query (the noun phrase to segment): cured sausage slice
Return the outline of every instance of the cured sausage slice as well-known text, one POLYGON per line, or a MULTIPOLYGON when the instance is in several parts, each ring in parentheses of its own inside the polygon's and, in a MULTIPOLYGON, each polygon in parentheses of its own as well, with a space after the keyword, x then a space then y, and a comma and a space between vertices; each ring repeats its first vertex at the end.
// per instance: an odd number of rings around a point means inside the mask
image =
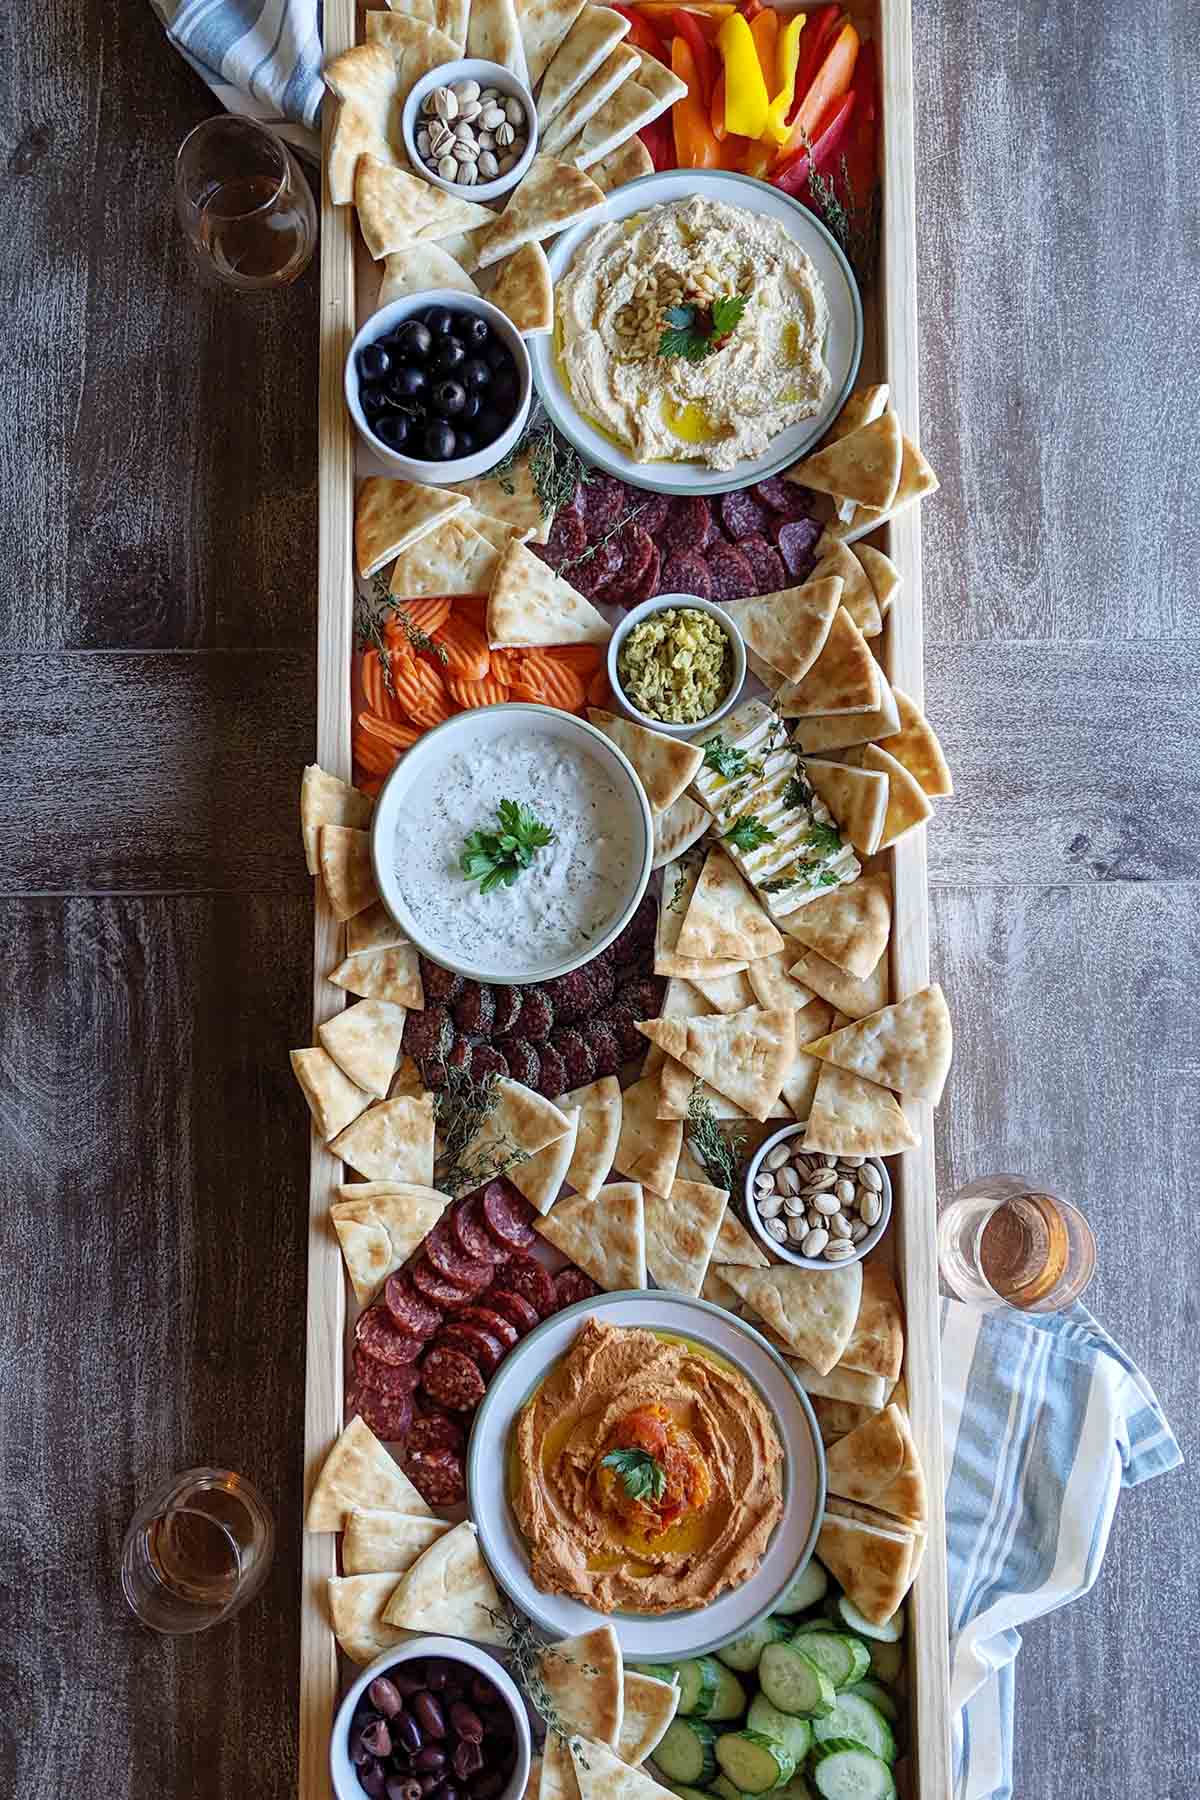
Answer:
POLYGON ((414 1416, 408 1440, 409 1453, 419 1450, 448 1449, 461 1452, 465 1443, 465 1435, 462 1423, 456 1416, 426 1401, 426 1410, 414 1416))
POLYGON ((396 1328, 386 1304, 376 1302, 361 1315, 355 1326, 355 1350, 381 1365, 400 1366, 415 1363, 422 1353, 424 1340, 396 1328))
POLYGON ((767 508, 748 490, 735 490, 720 496, 719 507, 722 526, 729 539, 735 543, 748 536, 763 534, 767 528, 769 513, 767 508))
MULTIPOLYGON (((419 1296, 443 1311, 460 1307, 472 1299, 474 1291, 442 1276, 422 1253, 411 1266, 408 1272, 412 1283, 419 1296)), ((443 1322, 439 1311, 438 1324, 443 1322)))
POLYGON ((572 1304, 595 1297, 601 1291, 598 1285, 583 1271, 576 1268, 569 1268, 561 1271, 554 1279, 554 1285, 556 1297, 556 1310, 560 1310, 572 1304))
POLYGON ((437 1273, 471 1293, 479 1293, 490 1283, 494 1272, 493 1262, 466 1255, 457 1241, 449 1222, 443 1218, 438 1221, 424 1240, 423 1253, 437 1273))
POLYGON ((477 1305, 466 1308, 456 1319, 455 1323, 463 1322, 473 1324, 495 1337, 505 1349, 510 1348, 518 1341, 518 1329, 501 1313, 486 1305, 477 1305))
POLYGON ((557 1309, 557 1303, 554 1279, 543 1265, 529 1257, 517 1257, 505 1268, 503 1280, 505 1289, 525 1299, 536 1311, 540 1319, 548 1317, 557 1309))
POLYGON ((778 551, 762 535, 749 535, 738 542, 737 548, 750 562, 754 577, 756 594, 768 594, 778 592, 784 587, 787 579, 783 563, 778 551))
MULTIPOLYGON (((359 1389, 368 1388, 384 1394, 398 1396, 412 1393, 418 1385, 420 1377, 419 1363, 415 1360, 397 1364, 386 1363, 372 1356, 367 1346, 355 1343, 353 1355, 356 1385, 359 1389)), ((424 1347, 418 1343, 417 1348, 421 1354, 424 1347)))
POLYGON ((477 1261, 485 1261, 496 1267, 508 1259, 509 1252, 496 1242, 485 1226, 480 1197, 474 1194, 456 1205, 451 1214, 451 1227, 463 1254, 477 1261))
POLYGON ((405 1443, 412 1420, 412 1399, 410 1394, 389 1395, 370 1388, 358 1388, 352 1396, 352 1406, 376 1436, 386 1442, 405 1443))
POLYGON ((450 1507, 461 1503, 466 1498, 465 1468, 461 1452, 447 1447, 409 1449, 404 1461, 405 1471, 427 1504, 434 1507, 450 1507))
POLYGON ((485 1296, 488 1307, 508 1320, 522 1337, 535 1328, 539 1321, 540 1314, 528 1298, 510 1288, 494 1286, 485 1296))
POLYGON ((708 551, 706 558, 712 584, 712 599, 724 602, 752 596, 755 592, 753 571, 749 561, 735 546, 719 544, 708 551))
POLYGON ((500 1246, 514 1253, 528 1249, 535 1241, 535 1234, 530 1223, 535 1210, 519 1191, 501 1177, 488 1183, 482 1192, 483 1214, 487 1228, 500 1246))
POLYGON ((685 594, 704 599, 712 598, 713 583, 708 564, 701 553, 689 550, 667 554, 661 565, 658 592, 665 594, 685 594))
POLYGON ((453 1318, 438 1336, 436 1346, 460 1351, 476 1364, 485 1378, 491 1375, 505 1354, 506 1345, 478 1323, 463 1316, 453 1318))
POLYGON ((469 1411, 478 1406, 485 1393, 484 1377, 475 1363, 459 1350, 435 1346, 427 1354, 422 1365, 421 1380, 423 1388, 430 1398, 452 1411, 469 1411))
POLYGON ((388 1277, 384 1290, 384 1304, 397 1331, 422 1341, 433 1336, 441 1322, 441 1312, 429 1299, 414 1291, 405 1272, 397 1271, 388 1277))

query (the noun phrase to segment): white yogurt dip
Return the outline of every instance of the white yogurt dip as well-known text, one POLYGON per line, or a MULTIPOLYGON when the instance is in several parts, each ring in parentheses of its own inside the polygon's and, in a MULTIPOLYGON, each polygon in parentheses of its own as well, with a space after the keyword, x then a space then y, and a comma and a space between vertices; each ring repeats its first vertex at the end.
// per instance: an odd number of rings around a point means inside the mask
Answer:
POLYGON ((423 939, 454 961, 512 967, 514 975, 570 957, 601 935, 629 895, 640 852, 632 834, 628 804, 600 759, 587 750, 564 751, 562 740, 541 730, 519 728, 451 757, 407 796, 394 834, 395 881, 423 939), (485 895, 460 869, 464 841, 472 831, 497 832, 497 805, 502 799, 520 802, 554 833, 554 842, 539 849, 511 886, 500 886, 485 895))

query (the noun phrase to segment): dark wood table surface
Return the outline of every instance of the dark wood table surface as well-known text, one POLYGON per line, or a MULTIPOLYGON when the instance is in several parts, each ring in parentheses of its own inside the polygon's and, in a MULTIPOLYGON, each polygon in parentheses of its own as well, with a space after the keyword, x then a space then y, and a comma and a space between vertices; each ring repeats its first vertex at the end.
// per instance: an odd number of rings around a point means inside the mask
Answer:
MULTIPOLYGON (((23 1796, 285 1796, 294 1788, 308 1133, 286 1051, 309 1040, 310 893, 295 828, 297 778, 314 745, 316 273, 262 305, 207 294, 188 278, 170 206, 174 147, 214 104, 164 40, 149 5, 62 0, 29 29, 3 26, 5 404, 0 415, 0 769, 0 968, 3 1507, 0 1789, 23 1796), (233 1624, 195 1640, 152 1637, 125 1612, 116 1576, 120 1539, 139 1497, 164 1474, 201 1461, 243 1470, 267 1494, 280 1524, 277 1560, 264 1596, 233 1624)), ((925 514, 928 700, 959 786, 930 833, 934 964, 954 1007, 958 1054, 937 1129, 941 1188, 990 1169, 1023 1169, 1079 1201, 1095 1226, 1101 1259, 1091 1304, 1156 1385, 1187 1451, 1197 1452, 1197 1094, 1200 1075, 1200 790, 1197 739, 1200 262, 1194 155, 1200 64, 1188 0, 1056 7, 927 0, 915 7, 924 442, 943 484, 925 514)), ((1122 1500, 1102 1577, 1090 1597, 1028 1630, 1018 1667, 1017 1794, 1077 1800, 1196 1791, 1194 1490, 1187 1470, 1122 1500)))

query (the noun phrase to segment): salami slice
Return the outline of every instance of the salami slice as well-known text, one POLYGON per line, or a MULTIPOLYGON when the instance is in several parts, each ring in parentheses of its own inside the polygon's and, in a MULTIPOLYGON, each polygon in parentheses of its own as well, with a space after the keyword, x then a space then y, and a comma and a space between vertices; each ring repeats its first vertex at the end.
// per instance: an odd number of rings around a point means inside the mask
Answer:
POLYGON ((408 1439, 409 1454, 416 1450, 449 1449, 460 1453, 465 1443, 465 1435, 462 1424, 456 1416, 426 1401, 426 1410, 415 1414, 408 1439))
POLYGON ((736 547, 750 562, 754 577, 756 594, 769 594, 777 592, 785 586, 787 577, 782 560, 777 550, 762 535, 752 535, 742 539, 736 547))
POLYGON ((816 564, 816 545, 822 529, 816 520, 805 517, 783 521, 775 531, 776 544, 788 575, 795 582, 804 582, 816 564))
POLYGON ((445 1508, 459 1504, 466 1498, 465 1467, 461 1452, 450 1447, 429 1447, 409 1449, 404 1461, 404 1470, 429 1506, 445 1508))
POLYGON ((621 555, 616 538, 596 543, 594 548, 585 551, 580 559, 572 561, 561 570, 566 580, 580 592, 591 598, 599 598, 621 566, 621 555))
POLYGON ((624 483, 613 477, 593 475, 592 479, 581 485, 577 492, 581 514, 589 539, 593 541, 614 524, 626 507, 628 492, 624 483))
POLYGON ((622 528, 615 539, 621 555, 621 564, 618 572, 606 585, 602 598, 613 603, 627 606, 629 593, 638 589, 653 558, 655 547, 652 539, 639 522, 631 522, 622 528))
POLYGON ((643 492, 636 502, 636 524, 653 537, 660 529, 670 509, 671 501, 669 495, 643 492))
POLYGON ((494 1267, 506 1261, 509 1253, 497 1243, 485 1227, 479 1195, 472 1195, 456 1205, 451 1214, 451 1228, 464 1254, 478 1261, 486 1261, 494 1267))
POLYGON ((438 1274, 472 1293, 479 1293, 491 1282, 495 1268, 490 1260, 479 1259, 464 1253, 449 1222, 444 1218, 438 1221, 424 1240, 423 1253, 438 1274))
POLYGON ((423 1341, 433 1336, 441 1322, 441 1313, 439 1309, 417 1293, 410 1284, 406 1272, 398 1271, 388 1277, 384 1290, 384 1303, 397 1331, 423 1341))
POLYGON ((572 1304, 593 1298, 601 1291, 598 1285, 583 1271, 577 1268, 568 1268, 561 1271, 554 1279, 554 1284, 556 1299, 556 1310, 560 1310, 572 1304))
POLYGON ((408 1271, 413 1286, 420 1297, 439 1309, 438 1326, 442 1322, 440 1313, 450 1309, 456 1309, 469 1302, 474 1296, 472 1290, 444 1277, 436 1270, 425 1256, 421 1254, 408 1271))
POLYGON ((712 583, 712 599, 723 602, 749 597, 755 593, 753 572, 749 561, 738 549, 730 545, 716 545, 708 551, 706 558, 712 583))
POLYGON ((707 599, 712 597, 713 585, 709 566, 703 555, 692 551, 668 554, 663 561, 657 591, 661 594, 682 594, 707 599))
POLYGON ((687 552, 702 553, 717 537, 717 527, 711 511, 703 496, 680 497, 672 501, 663 524, 656 535, 665 556, 670 557, 687 552))
MULTIPOLYGON (((354 1369, 357 1388, 368 1388, 390 1395, 412 1394, 418 1384, 420 1376, 419 1362, 415 1359, 398 1365, 380 1361, 370 1354, 369 1346, 357 1342, 354 1347, 354 1369)), ((415 1343, 419 1353, 424 1354, 424 1346, 414 1340, 407 1340, 415 1343)))
POLYGON ((719 504, 722 527, 732 542, 737 543, 743 538, 754 535, 763 535, 767 527, 769 515, 768 509, 747 489, 729 491, 720 497, 719 504))
POLYGON ((517 1257, 505 1268, 503 1280, 506 1290, 523 1298, 534 1308, 540 1318, 548 1317, 556 1308, 555 1283, 548 1270, 532 1257, 517 1257))
POLYGON ((389 1395, 370 1388, 357 1388, 351 1398, 351 1405, 375 1435, 384 1442, 405 1443, 411 1426, 413 1409, 411 1394, 389 1395))
POLYGON ((476 1326, 494 1336, 505 1349, 513 1347, 518 1340, 517 1328, 503 1314, 487 1305, 482 1304, 465 1308, 454 1323, 462 1321, 476 1326))
POLYGON ((536 1327, 539 1321, 539 1313, 530 1301, 521 1294, 506 1287, 493 1286, 485 1297, 488 1307, 508 1320, 516 1329, 519 1335, 523 1336, 536 1327))
POLYGON ((482 1192, 483 1215, 488 1229, 499 1244, 511 1252, 521 1252, 535 1243, 535 1235, 530 1222, 535 1210, 519 1191, 502 1178, 489 1182, 482 1192))
POLYGON ((423 1351, 424 1339, 398 1329, 385 1303, 376 1303, 365 1311, 356 1323, 355 1334, 356 1355, 360 1348, 366 1356, 381 1364, 396 1366, 415 1363, 423 1351))
POLYGON ((797 501, 797 490, 794 484, 777 475, 768 477, 752 485, 751 491, 759 501, 772 511, 787 514, 793 511, 797 501))
POLYGON ((486 1379, 500 1363, 505 1352, 506 1345, 477 1323, 463 1315, 457 1315, 443 1329, 436 1341, 436 1346, 460 1351, 477 1366, 486 1379))
POLYGON ((662 565, 662 556, 657 544, 653 544, 651 558, 644 575, 640 582, 630 587, 620 602, 628 611, 660 592, 660 580, 662 565))
POLYGON ((466 1411, 474 1409, 484 1397, 486 1383, 482 1374, 474 1362, 460 1350, 434 1346, 427 1354, 422 1365, 422 1386, 430 1398, 452 1411, 466 1411))
POLYGON ((562 562, 580 554, 587 544, 587 533, 583 520, 577 511, 561 509, 556 515, 545 547, 534 547, 537 554, 553 568, 557 568, 562 562))

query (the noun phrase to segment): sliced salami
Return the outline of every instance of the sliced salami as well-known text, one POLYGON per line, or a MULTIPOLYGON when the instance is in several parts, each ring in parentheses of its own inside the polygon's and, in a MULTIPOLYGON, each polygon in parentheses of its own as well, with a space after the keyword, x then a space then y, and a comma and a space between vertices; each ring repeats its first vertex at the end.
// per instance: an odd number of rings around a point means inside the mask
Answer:
POLYGON ((660 592, 660 581, 662 566, 662 556, 657 544, 653 544, 651 560, 641 581, 628 589, 621 603, 628 611, 660 592))
POLYGON ((657 536, 664 553, 668 558, 686 552, 702 553, 717 537, 717 526, 707 502, 702 496, 674 498, 657 536))
POLYGON ((410 1394, 390 1395, 371 1388, 357 1388, 351 1397, 351 1405, 375 1435, 384 1442, 405 1444, 412 1421, 413 1405, 410 1394))
POLYGON ((495 1268, 490 1260, 475 1258, 464 1253, 448 1220, 444 1218, 439 1220, 424 1240, 423 1253, 437 1273, 471 1293, 479 1293, 491 1282, 495 1268))
POLYGON ((796 485, 777 475, 768 477, 752 485, 751 491, 768 509, 785 514, 791 513, 796 504, 797 492, 796 485))
POLYGON ((709 566, 703 555, 692 551, 667 554, 662 563, 658 589, 659 594, 681 594, 707 599, 712 598, 713 584, 709 566))
POLYGON ((530 1222, 534 1215, 534 1209, 519 1191, 502 1178, 489 1182, 482 1192, 483 1213, 487 1227, 499 1245, 515 1253, 529 1248, 535 1241, 535 1235, 530 1222))
POLYGON ((537 554, 553 568, 558 568, 562 562, 580 554, 587 544, 587 532, 580 514, 573 510, 560 509, 556 515, 545 546, 535 548, 537 554))
POLYGON ((540 1318, 548 1317, 557 1308, 554 1279, 544 1266, 531 1257, 515 1257, 504 1270, 503 1285, 506 1290, 523 1298, 534 1308, 540 1318))
POLYGON ((539 1321, 539 1313, 530 1300, 521 1294, 506 1287, 493 1286, 485 1297, 488 1307, 508 1320, 516 1329, 519 1335, 523 1336, 536 1327, 539 1321))
POLYGON ((415 1415, 409 1435, 408 1448, 410 1453, 417 1450, 450 1449, 460 1453, 465 1443, 465 1434, 461 1421, 454 1415, 426 1401, 425 1410, 415 1415))
POLYGON ((723 602, 749 597, 755 593, 753 572, 750 561, 733 545, 716 545, 709 550, 706 557, 712 584, 712 599, 723 602))
POLYGON ((361 1315, 355 1327, 356 1358, 360 1350, 368 1357, 382 1365, 399 1366, 415 1363, 422 1352, 424 1339, 398 1329, 386 1305, 377 1302, 361 1315))
POLYGON ((503 1342, 477 1323, 463 1315, 456 1315, 443 1329, 436 1341, 436 1346, 460 1351, 476 1364, 486 1379, 499 1364, 507 1347, 503 1342))
POLYGON ((783 563, 778 551, 762 535, 751 535, 741 540, 736 547, 750 563, 755 578, 755 594, 768 594, 777 592, 784 587, 787 579, 783 563))
POLYGON ((589 539, 594 541, 615 523, 626 507, 628 492, 624 483, 613 477, 595 475, 577 490, 581 514, 589 539))
POLYGON ((581 557, 564 566, 562 573, 568 582, 587 597, 599 598, 621 567, 621 554, 616 538, 595 543, 595 547, 585 551, 581 557))
POLYGON ((670 509, 670 495, 643 492, 636 502, 636 524, 653 537, 660 529, 670 509))
POLYGON ((465 1466, 461 1452, 450 1447, 412 1448, 406 1455, 404 1462, 405 1471, 427 1504, 433 1507, 449 1507, 460 1504, 466 1498, 465 1466))
MULTIPOLYGON (((457 1309, 475 1297, 472 1290, 446 1278, 437 1271, 425 1256, 421 1254, 409 1268, 410 1279, 419 1296, 441 1310, 457 1309)), ((442 1322, 439 1312, 438 1325, 442 1322)))
POLYGON ((485 1227, 480 1195, 473 1194, 456 1205, 451 1214, 451 1228, 464 1254, 477 1261, 486 1261, 494 1267, 506 1262, 509 1252, 499 1245, 485 1227))
POLYGON ((738 543, 743 538, 755 535, 763 535, 768 526, 769 510, 747 489, 729 491, 720 497, 719 506, 723 529, 732 542, 738 543))
MULTIPOLYGON (((412 1394, 421 1378, 419 1364, 416 1359, 397 1365, 381 1361, 372 1356, 367 1345, 356 1343, 354 1347, 354 1369, 357 1388, 368 1388, 390 1395, 412 1394)), ((406 1340, 416 1344, 417 1351, 423 1355, 425 1346, 414 1340, 406 1340)))
POLYGON ((822 528, 817 521, 807 517, 783 521, 775 530, 775 541, 789 578, 796 583, 806 581, 816 563, 816 547, 822 528))
POLYGON ((623 527, 614 540, 618 547, 621 560, 618 571, 606 584, 601 599, 627 607, 629 593, 638 589, 652 560, 655 547, 652 539, 639 522, 631 522, 623 527))
POLYGON ((438 1307, 413 1289, 405 1272, 397 1272, 388 1277, 384 1290, 384 1301, 389 1315, 398 1332, 423 1341, 433 1336, 441 1322, 441 1313, 438 1307))
POLYGON ((593 1298, 601 1291, 598 1285, 582 1270, 575 1268, 568 1268, 561 1271, 554 1279, 554 1284, 556 1299, 556 1310, 560 1310, 572 1304, 593 1298))
POLYGON ((518 1340, 518 1329, 498 1311, 487 1305, 480 1304, 466 1308, 456 1319, 455 1324, 461 1321, 476 1326, 494 1336, 505 1349, 512 1348, 518 1340))
POLYGON ((452 1411, 472 1411, 484 1397, 485 1389, 484 1377, 474 1362, 460 1350, 434 1346, 427 1354, 422 1365, 422 1386, 430 1398, 452 1411))

